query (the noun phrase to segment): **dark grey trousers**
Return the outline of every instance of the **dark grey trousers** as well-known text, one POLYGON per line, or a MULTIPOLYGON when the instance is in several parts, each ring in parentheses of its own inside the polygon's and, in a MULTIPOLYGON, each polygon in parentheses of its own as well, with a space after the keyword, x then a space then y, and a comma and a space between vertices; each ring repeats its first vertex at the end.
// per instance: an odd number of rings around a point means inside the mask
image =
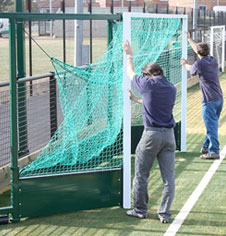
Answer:
POLYGON ((135 168, 135 176, 133 182, 133 202, 134 208, 137 213, 146 214, 148 210, 148 180, 151 169, 155 158, 157 157, 160 169, 163 182, 162 200, 160 206, 158 210, 158 214, 167 219, 171 217, 170 208, 174 197, 175 185, 174 170, 175 150, 176 148, 173 128, 146 127, 143 132, 142 136, 136 149, 135 168))

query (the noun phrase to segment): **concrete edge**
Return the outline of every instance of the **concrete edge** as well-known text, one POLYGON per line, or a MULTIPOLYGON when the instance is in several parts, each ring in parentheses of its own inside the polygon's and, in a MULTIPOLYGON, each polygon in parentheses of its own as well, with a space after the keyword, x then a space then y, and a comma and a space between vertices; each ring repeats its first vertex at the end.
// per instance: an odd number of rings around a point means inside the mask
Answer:
MULTIPOLYGON (((0 168, 0 193, 2 193, 8 190, 9 190, 10 180, 10 164, 8 164, 0 168)), ((19 167, 22 168, 26 166, 29 163, 35 160, 38 156, 42 150, 43 149, 40 149, 24 157, 19 159, 18 162, 19 167)))
POLYGON ((199 77, 197 76, 192 77, 188 78, 187 83, 187 88, 190 88, 198 83, 199 83, 199 77))

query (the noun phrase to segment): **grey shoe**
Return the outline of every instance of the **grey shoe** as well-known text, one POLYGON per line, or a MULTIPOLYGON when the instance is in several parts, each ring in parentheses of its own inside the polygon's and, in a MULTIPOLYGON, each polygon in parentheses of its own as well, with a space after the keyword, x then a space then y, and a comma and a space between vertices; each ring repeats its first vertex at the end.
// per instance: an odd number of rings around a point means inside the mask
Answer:
POLYGON ((167 219, 159 215, 158 216, 158 217, 161 223, 165 224, 169 222, 169 219, 167 219))
POLYGON ((201 155, 200 158, 202 159, 206 159, 209 160, 207 159, 212 160, 219 159, 220 157, 220 156, 217 152, 216 154, 206 153, 208 154, 201 155))
POLYGON ((207 154, 208 152, 208 148, 202 147, 200 152, 203 154, 207 154))
POLYGON ((145 214, 137 213, 133 208, 132 210, 128 210, 127 213, 128 216, 136 217, 140 219, 144 219, 147 218, 147 213, 145 214))

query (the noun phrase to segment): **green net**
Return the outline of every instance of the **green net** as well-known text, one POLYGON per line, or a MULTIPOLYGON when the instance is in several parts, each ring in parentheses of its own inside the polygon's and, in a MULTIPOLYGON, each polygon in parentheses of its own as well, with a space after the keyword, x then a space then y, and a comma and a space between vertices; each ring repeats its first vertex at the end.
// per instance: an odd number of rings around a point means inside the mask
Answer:
MULTIPOLYGON (((59 99, 64 118, 54 135, 35 161, 29 164, 19 172, 21 177, 78 172, 94 171, 119 168, 122 166, 123 146, 122 118, 123 118, 123 61, 122 43, 123 23, 115 23, 113 27, 113 39, 109 45, 107 51, 99 60, 85 68, 77 68, 53 58, 52 63, 55 70, 59 92, 59 99)), ((142 67, 151 61, 157 61, 163 68, 168 79, 175 84, 178 85, 181 79, 181 74, 177 76, 175 71, 180 72, 181 68, 177 63, 179 56, 181 59, 181 32, 180 28, 181 24, 181 19, 139 18, 132 18, 131 23, 131 42, 134 54, 134 63, 135 71, 140 75, 142 67)), ((141 118, 141 107, 134 104, 132 106, 132 124, 142 123, 141 118)))
MULTIPOLYGON (((174 109, 174 117, 176 121, 180 121, 181 117, 181 91, 182 69, 181 65, 182 51, 182 19, 170 19, 166 18, 162 19, 156 18, 150 20, 150 19, 133 18, 131 29, 132 47, 135 52, 134 65, 135 63, 136 72, 140 75, 141 68, 145 65, 151 61, 156 62, 163 68, 164 74, 168 80, 176 86, 177 90, 176 99, 176 103, 174 109), (143 29, 143 31, 139 31, 139 29, 143 29), (133 30, 136 28, 138 30, 133 30), (139 36, 137 32, 139 32, 139 36)), ((132 120, 132 125, 134 126, 143 124, 142 115, 142 107, 139 103, 132 102, 132 114, 131 112, 132 120)), ((139 96, 135 90, 134 93, 139 96)))

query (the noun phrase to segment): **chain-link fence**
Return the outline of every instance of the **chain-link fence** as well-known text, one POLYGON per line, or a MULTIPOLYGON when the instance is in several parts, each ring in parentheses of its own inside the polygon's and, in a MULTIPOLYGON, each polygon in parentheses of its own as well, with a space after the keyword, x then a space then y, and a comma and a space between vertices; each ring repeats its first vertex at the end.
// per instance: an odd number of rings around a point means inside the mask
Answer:
MULTIPOLYGON (((63 119, 59 104, 55 78, 53 73, 46 74, 18 80, 17 86, 18 88, 18 143, 18 153, 20 158, 44 147, 50 139, 63 119), (30 88, 30 81, 33 81, 33 86, 30 88)), ((0 83, 0 134, 1 132, 0 141, 0 166, 4 166, 10 162, 10 132, 9 91, 9 83, 0 83)))

